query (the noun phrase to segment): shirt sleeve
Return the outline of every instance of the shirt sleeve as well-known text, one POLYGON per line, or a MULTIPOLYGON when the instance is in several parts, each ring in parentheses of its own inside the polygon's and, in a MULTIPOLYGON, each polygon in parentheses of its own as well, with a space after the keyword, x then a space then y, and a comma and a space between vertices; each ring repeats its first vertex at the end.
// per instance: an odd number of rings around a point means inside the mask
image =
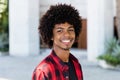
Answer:
POLYGON ((45 75, 45 74, 42 70, 38 69, 33 72, 32 80, 48 80, 48 79, 45 75))

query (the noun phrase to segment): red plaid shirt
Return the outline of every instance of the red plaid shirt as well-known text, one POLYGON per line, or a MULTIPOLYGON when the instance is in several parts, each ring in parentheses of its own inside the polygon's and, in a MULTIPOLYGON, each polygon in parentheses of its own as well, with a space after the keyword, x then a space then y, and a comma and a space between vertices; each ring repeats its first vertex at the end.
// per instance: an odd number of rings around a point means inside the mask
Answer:
MULTIPOLYGON (((61 60, 59 59, 61 58, 57 57, 55 53, 54 52, 53 50, 50 55, 47 57, 38 65, 33 73, 32 80, 69 80, 69 66, 64 64, 65 63, 61 60)), ((75 69, 76 77, 77 75, 77 80, 83 80, 83 76, 81 67, 77 59, 76 59, 71 53, 69 58, 73 63, 75 69)))

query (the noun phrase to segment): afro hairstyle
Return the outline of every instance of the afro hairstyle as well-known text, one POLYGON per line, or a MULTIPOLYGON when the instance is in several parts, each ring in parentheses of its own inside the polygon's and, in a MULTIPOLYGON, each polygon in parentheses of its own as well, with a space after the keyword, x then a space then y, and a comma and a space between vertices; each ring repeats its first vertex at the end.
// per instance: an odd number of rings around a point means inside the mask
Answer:
POLYGON ((74 26, 76 39, 79 35, 81 30, 81 17, 80 17, 78 12, 75 8, 70 5, 64 4, 58 4, 56 5, 52 5, 42 17, 42 19, 41 17, 39 24, 40 22, 39 26, 38 31, 39 29, 40 37, 41 37, 43 42, 49 46, 49 48, 52 48, 53 44, 53 41, 51 39, 53 36, 53 29, 56 24, 59 24, 67 22, 68 23, 74 26))

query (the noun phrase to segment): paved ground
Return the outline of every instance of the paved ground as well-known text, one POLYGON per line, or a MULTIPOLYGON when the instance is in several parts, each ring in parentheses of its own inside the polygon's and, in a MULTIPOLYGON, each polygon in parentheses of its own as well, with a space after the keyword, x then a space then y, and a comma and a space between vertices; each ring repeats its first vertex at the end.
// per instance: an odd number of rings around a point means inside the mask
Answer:
MULTIPOLYGON (((49 52, 51 51, 47 49, 48 50, 42 50, 40 55, 38 56, 34 56, 22 57, 6 56, 0 56, 0 80, 31 80, 31 76, 33 71, 35 67, 44 57, 48 55, 48 51, 49 52)), ((84 79, 85 80, 120 80, 120 70, 114 70, 104 69, 98 66, 97 63, 92 62, 88 62, 87 60, 86 53, 88 52, 75 49, 72 49, 71 52, 75 54, 72 55, 74 55, 78 58, 81 63, 83 69, 84 79)))

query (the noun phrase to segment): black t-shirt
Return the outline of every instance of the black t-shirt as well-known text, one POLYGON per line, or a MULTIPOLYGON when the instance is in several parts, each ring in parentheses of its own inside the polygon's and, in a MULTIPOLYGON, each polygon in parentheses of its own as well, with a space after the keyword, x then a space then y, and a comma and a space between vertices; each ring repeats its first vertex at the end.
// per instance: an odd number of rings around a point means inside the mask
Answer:
POLYGON ((74 66, 72 62, 73 61, 69 61, 67 64, 65 61, 65 65, 66 63, 69 67, 69 76, 70 80, 77 80, 77 78, 74 66))

